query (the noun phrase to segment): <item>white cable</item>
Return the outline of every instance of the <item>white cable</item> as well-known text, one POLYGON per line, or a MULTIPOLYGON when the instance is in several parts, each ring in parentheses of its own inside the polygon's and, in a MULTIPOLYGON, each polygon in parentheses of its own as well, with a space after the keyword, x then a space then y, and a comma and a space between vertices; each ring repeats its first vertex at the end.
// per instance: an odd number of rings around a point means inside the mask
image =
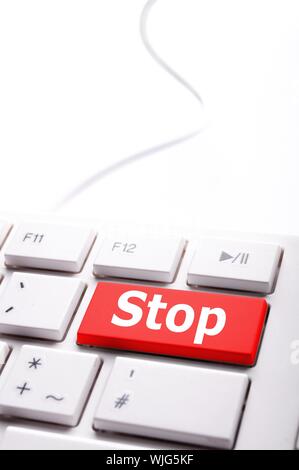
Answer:
POLYGON ((152 7, 156 4, 158 0, 147 0, 147 1, 141 13, 140 20, 140 34, 144 45, 148 52, 155 61, 168 73, 186 89, 199 101, 203 108, 203 101, 200 95, 195 88, 180 75, 160 57, 151 44, 148 35, 147 28, 148 24, 148 20, 152 7))
MULTIPOLYGON (((175 146, 184 143, 200 134, 205 129, 202 127, 197 130, 166 142, 154 146, 146 149, 122 159, 102 169, 81 183, 70 192, 55 206, 54 210, 58 210, 87 189, 101 179, 122 168, 142 159, 158 153, 175 146)), ((203 108, 203 101, 197 90, 171 67, 160 57, 152 46, 148 36, 147 25, 148 27, 148 19, 153 6, 157 3, 157 0, 147 0, 145 5, 142 10, 140 17, 140 35, 143 43, 147 51, 156 62, 182 86, 193 95, 203 108)))

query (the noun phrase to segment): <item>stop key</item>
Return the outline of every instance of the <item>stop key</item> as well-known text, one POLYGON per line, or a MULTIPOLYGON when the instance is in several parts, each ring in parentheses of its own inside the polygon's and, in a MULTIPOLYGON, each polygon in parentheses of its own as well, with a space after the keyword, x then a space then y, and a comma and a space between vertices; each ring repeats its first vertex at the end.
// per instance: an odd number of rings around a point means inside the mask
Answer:
POLYGON ((99 282, 78 331, 77 340, 78 345, 85 345, 181 357, 251 366, 255 364, 263 330, 268 311, 268 305, 265 299, 245 296, 178 290, 119 283, 99 282))

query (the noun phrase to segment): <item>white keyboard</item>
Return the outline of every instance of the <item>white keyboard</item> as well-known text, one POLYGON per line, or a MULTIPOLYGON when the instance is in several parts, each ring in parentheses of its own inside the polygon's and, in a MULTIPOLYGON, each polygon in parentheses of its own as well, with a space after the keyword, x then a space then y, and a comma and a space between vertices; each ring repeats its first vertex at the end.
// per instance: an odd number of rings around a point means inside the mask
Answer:
POLYGON ((127 227, 87 221, 76 221, 51 217, 25 217, 3 216, 0 226, 0 449, 105 449, 109 450, 152 449, 299 449, 298 431, 299 427, 299 238, 279 236, 183 230, 168 231, 151 227, 127 227))

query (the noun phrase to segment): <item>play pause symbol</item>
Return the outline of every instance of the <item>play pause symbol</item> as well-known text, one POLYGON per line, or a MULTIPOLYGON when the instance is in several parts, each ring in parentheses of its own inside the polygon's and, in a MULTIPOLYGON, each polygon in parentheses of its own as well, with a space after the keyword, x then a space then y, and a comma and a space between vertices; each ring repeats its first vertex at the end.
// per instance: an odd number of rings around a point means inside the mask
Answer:
POLYGON ((222 251, 220 255, 219 260, 220 262, 224 262, 230 260, 231 263, 246 264, 248 262, 250 254, 248 253, 243 252, 239 252, 237 255, 233 255, 224 251, 222 251))

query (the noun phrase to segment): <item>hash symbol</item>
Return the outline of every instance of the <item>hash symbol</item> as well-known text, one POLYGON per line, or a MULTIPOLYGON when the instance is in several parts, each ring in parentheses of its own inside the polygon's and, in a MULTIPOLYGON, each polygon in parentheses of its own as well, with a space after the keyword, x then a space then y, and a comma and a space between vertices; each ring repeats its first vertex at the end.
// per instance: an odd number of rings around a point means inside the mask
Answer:
POLYGON ((123 395, 115 400, 115 404, 114 408, 118 408, 118 409, 122 408, 122 406, 126 405, 129 401, 130 394, 123 394, 123 395))

